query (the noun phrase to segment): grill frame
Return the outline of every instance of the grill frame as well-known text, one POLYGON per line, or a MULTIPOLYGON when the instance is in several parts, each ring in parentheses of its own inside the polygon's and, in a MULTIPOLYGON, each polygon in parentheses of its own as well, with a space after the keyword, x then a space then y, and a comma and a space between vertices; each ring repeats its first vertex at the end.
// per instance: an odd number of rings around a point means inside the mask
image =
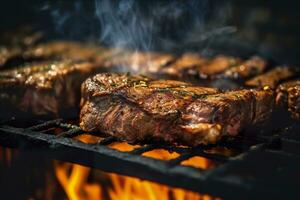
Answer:
POLYGON ((108 137, 95 144, 87 144, 74 139, 74 137, 84 133, 78 126, 69 123, 65 123, 62 119, 48 121, 39 123, 36 125, 24 128, 17 128, 4 121, 0 127, 0 143, 4 146, 43 151, 48 158, 55 159, 75 163, 109 172, 140 178, 190 190, 201 193, 205 193, 216 196, 233 199, 249 197, 249 198, 264 197, 264 193, 268 199, 271 196, 278 197, 282 191, 285 196, 293 194, 298 191, 290 186, 297 186, 289 179, 295 172, 295 170, 287 174, 274 182, 273 178, 269 177, 269 174, 276 174, 277 169, 272 169, 272 165, 269 165, 261 159, 252 159, 265 153, 267 157, 275 156, 278 162, 284 161, 294 166, 300 166, 300 148, 299 141, 291 139, 289 135, 285 138, 286 129, 280 131, 280 133, 273 135, 258 135, 251 139, 245 136, 237 138, 231 141, 222 142, 217 145, 229 147, 240 148, 243 152, 233 157, 228 157, 215 154, 206 153, 205 150, 214 146, 204 146, 193 148, 184 148, 153 144, 146 144, 129 152, 122 152, 106 146, 116 141, 116 138, 108 137), (210 169, 203 170, 187 166, 179 165, 182 161, 197 155, 218 162, 223 162, 220 166, 210 169), (179 157, 167 161, 141 156, 142 153, 149 151, 154 149, 165 149, 179 153, 179 157), (48 128, 60 128, 66 130, 57 135, 42 132, 48 128), (246 170, 247 165, 251 166, 249 177, 244 177, 239 173, 246 170), (279 192, 273 189, 276 183, 283 186, 284 190, 279 192), (259 170, 260 166, 259 162, 263 162, 263 169, 259 170), (264 174, 269 167, 269 171, 266 176, 264 174), (284 184, 290 184, 285 188, 284 184), (265 177, 271 180, 264 180, 265 177))

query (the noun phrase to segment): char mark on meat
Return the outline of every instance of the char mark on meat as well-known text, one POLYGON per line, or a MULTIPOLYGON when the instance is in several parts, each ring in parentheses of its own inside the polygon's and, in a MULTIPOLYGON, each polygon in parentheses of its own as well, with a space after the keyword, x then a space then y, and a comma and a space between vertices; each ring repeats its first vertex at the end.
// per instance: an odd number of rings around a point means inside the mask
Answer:
POLYGON ((81 113, 80 114, 80 125, 83 130, 91 132, 98 131, 124 139, 133 142, 151 139, 176 144, 183 144, 193 146, 204 144, 216 143, 222 136, 227 135, 234 136, 246 126, 264 121, 270 115, 273 105, 274 100, 272 91, 268 90, 243 90, 221 93, 215 88, 197 87, 187 83, 178 81, 162 80, 154 80, 141 76, 132 76, 125 74, 106 74, 99 74, 86 80, 82 85, 81 113))

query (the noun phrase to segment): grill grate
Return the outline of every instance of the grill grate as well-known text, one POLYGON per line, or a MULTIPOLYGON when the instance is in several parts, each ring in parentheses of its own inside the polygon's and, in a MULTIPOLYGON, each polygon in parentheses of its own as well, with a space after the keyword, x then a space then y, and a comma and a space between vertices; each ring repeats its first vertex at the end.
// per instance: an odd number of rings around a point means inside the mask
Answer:
POLYGON ((256 196, 270 198, 273 194, 276 198, 279 194, 290 195, 297 191, 296 185, 300 177, 299 169, 300 165, 300 140, 294 139, 290 134, 285 134, 292 129, 287 128, 274 135, 263 134, 250 137, 245 136, 220 142, 217 146, 222 147, 237 149, 241 152, 234 156, 226 156, 216 152, 209 152, 207 151, 217 147, 215 145, 198 147, 196 148, 178 147, 154 144, 145 144, 129 152, 123 152, 113 149, 107 146, 118 140, 113 137, 107 137, 97 142, 90 144, 79 141, 74 138, 85 133, 77 126, 72 123, 67 123, 60 119, 38 123, 33 126, 23 128, 19 128, 6 122, 6 125, 0 126, 0 142, 3 146, 37 149, 44 151, 48 157, 55 159, 76 163, 110 172, 136 177, 191 190, 198 192, 224 197, 233 198, 258 197, 256 196), (209 169, 200 169, 188 166, 184 166, 179 163, 195 156, 200 156, 221 164, 209 169), (143 156, 141 154, 155 149, 165 149, 179 154, 179 156, 170 160, 160 160, 143 156), (54 134, 52 130, 58 129, 62 130, 59 134, 54 134), (280 186, 280 190, 273 189, 280 186))

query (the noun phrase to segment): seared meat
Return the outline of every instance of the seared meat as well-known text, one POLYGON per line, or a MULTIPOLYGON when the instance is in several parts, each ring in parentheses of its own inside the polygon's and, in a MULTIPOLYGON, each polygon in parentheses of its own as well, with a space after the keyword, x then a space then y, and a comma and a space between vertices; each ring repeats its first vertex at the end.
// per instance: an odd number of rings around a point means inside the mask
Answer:
POLYGON ((259 87, 263 87, 267 86, 272 88, 276 88, 276 87, 280 82, 292 77, 296 75, 296 69, 291 67, 277 67, 261 75, 259 75, 245 82, 247 86, 259 87))
POLYGON ((78 110, 80 98, 80 85, 87 77, 102 70, 91 63, 85 62, 61 61, 63 62, 47 62, 35 64, 30 64, 30 65, 0 72, 0 102, 1 112, 0 116, 1 118, 13 115, 21 115, 25 113, 36 115, 64 115, 67 110, 72 109, 78 110))
POLYGON ((238 65, 231 68, 230 68, 224 72, 225 77, 234 78, 248 78, 263 73, 267 66, 267 64, 266 60, 256 56, 254 56, 238 65))
POLYGON ((217 75, 222 73, 226 70, 240 63, 242 61, 239 59, 234 57, 219 55, 221 56, 217 56, 210 60, 206 63, 197 68, 199 76, 203 78, 205 78, 217 75))
POLYGON ((33 45, 37 43, 42 37, 42 33, 33 31, 31 27, 27 26, 23 26, 16 29, 4 32, 1 33, 0 38, 0 44, 4 46, 24 47, 28 47, 33 45))
POLYGON ((290 81, 279 85, 277 89, 276 104, 280 106, 287 107, 289 111, 290 112, 291 112, 293 118, 298 119, 300 119, 300 80, 293 80, 295 81, 290 81))
POLYGON ((9 62, 16 59, 22 58, 22 48, 16 47, 12 47, 0 46, 0 68, 1 68, 9 62))
POLYGON ((176 61, 169 65, 163 68, 160 73, 163 74, 167 74, 174 77, 182 77, 185 71, 186 71, 193 68, 199 68, 207 62, 207 58, 202 57, 199 55, 198 54, 186 53, 179 57, 176 61))
POLYGON ((22 60, 23 58, 22 54, 26 49, 35 44, 41 39, 42 35, 40 32, 33 32, 30 28, 26 27, 22 27, 16 30, 2 33, 0 37, 0 68, 9 63, 18 60, 22 60))
POLYGON ((83 130, 90 132, 97 131, 133 142, 151 139, 173 143, 194 146, 201 144, 208 144, 217 142, 223 135, 235 135, 247 125, 260 122, 267 119, 273 107, 274 100, 272 91, 256 90, 244 90, 221 93, 217 90, 213 88, 197 87, 180 81, 160 80, 152 80, 148 78, 139 76, 132 76, 125 74, 106 74, 99 74, 86 80, 82 85, 81 113, 80 114, 80 125, 83 130))
POLYGON ((194 74, 193 75, 197 74, 204 78, 211 77, 215 75, 219 74, 223 72, 227 69, 241 62, 238 58, 231 57, 225 56, 217 56, 211 59, 204 58, 197 54, 188 53, 184 54, 177 59, 173 56, 169 54, 156 53, 152 52, 126 52, 109 60, 106 63, 107 66, 114 66, 119 67, 114 71, 123 72, 129 71, 134 73, 145 74, 152 76, 170 77, 179 79, 186 75, 188 77, 192 77, 188 75, 194 74))
POLYGON ((82 44, 77 42, 56 41, 43 44, 31 49, 24 54, 24 57, 28 58, 35 57, 51 58, 66 59, 78 60, 89 61, 96 63, 115 71, 127 71, 143 73, 155 73, 160 70, 160 67, 165 65, 174 58, 170 55, 161 54, 146 52, 148 53, 125 51, 127 50, 117 48, 113 49, 102 48, 97 46, 87 45, 82 44), (103 60, 103 53, 105 58, 110 57, 110 59, 103 60))
POLYGON ((169 75, 172 77, 182 78, 184 74, 187 77, 196 76, 202 78, 200 79, 214 78, 223 73, 227 70, 241 62, 241 60, 237 58, 233 57, 220 55, 209 59, 201 56, 197 54, 188 53, 184 54, 169 65, 163 68, 160 72, 162 74, 169 75))
POLYGON ((98 63, 102 63, 104 60, 101 58, 106 58, 115 55, 121 51, 120 49, 107 49, 96 46, 84 44, 78 42, 62 41, 51 41, 53 42, 44 43, 36 46, 26 51, 23 56, 27 59, 31 58, 56 59, 63 59, 61 60, 67 59, 87 61, 92 61, 98 63))
POLYGON ((105 64, 106 67, 110 68, 114 67, 114 70, 120 72, 129 72, 143 74, 152 74, 159 73, 163 67, 167 65, 174 60, 173 56, 169 54, 156 53, 152 52, 137 52, 125 51, 124 49, 123 53, 121 53, 113 58, 106 61, 105 64))

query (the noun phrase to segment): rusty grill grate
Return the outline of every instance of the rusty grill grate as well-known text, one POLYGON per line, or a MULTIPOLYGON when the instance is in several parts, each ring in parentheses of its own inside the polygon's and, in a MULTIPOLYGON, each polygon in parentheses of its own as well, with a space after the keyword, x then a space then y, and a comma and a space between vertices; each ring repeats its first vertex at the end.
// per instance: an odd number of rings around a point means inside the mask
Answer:
POLYGON ((227 198, 243 198, 247 197, 251 198, 258 197, 278 197, 278 195, 285 195, 285 197, 292 195, 297 191, 296 185, 300 179, 300 137, 299 124, 294 124, 284 129, 279 130, 274 134, 258 134, 254 137, 243 136, 221 142, 217 145, 205 146, 195 148, 177 147, 155 144, 144 144, 129 152, 123 152, 110 148, 109 145, 118 139, 109 136, 94 143, 84 143, 74 138, 85 133, 75 124, 65 122, 61 119, 37 123, 32 126, 19 128, 12 123, 6 122, 2 122, 0 129, 0 142, 3 146, 36 149, 45 152, 47 157, 60 160, 76 163, 110 172, 136 177, 153 181, 202 193, 206 193, 227 198), (194 156, 200 156, 218 164, 211 168, 207 169, 202 169, 181 165, 182 162, 194 156), (155 149, 163 149, 175 152, 180 156, 170 160, 160 160, 143 156, 141 154, 155 149), (238 153, 232 156, 227 156, 217 152, 207 151, 219 147, 238 150, 238 153), (53 130, 60 130, 59 133, 54 134, 53 130))

